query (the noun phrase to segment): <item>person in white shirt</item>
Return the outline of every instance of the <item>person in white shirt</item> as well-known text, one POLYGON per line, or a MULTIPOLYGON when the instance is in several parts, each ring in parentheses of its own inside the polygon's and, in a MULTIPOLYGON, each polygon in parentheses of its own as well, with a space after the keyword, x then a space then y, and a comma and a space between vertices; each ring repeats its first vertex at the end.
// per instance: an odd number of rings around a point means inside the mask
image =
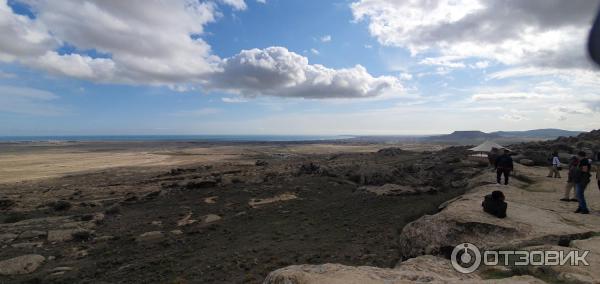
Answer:
POLYGON ((558 152, 555 151, 552 155, 552 165, 548 174, 548 177, 561 178, 560 173, 560 169, 561 165, 559 157, 558 152))

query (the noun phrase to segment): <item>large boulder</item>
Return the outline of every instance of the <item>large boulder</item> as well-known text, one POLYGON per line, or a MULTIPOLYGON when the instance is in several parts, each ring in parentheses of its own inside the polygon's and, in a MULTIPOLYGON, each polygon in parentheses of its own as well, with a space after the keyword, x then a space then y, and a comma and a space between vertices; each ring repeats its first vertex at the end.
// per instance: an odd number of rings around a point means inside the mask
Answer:
POLYGON ((428 254, 449 256, 454 246, 465 242, 472 243, 482 249, 515 248, 540 244, 558 244, 563 241, 590 236, 593 232, 594 228, 569 221, 559 214, 549 210, 536 207, 531 204, 536 201, 534 196, 530 202, 523 202, 527 193, 521 189, 510 186, 492 185, 486 185, 477 188, 473 191, 450 203, 440 212, 434 215, 426 215, 407 225, 402 230, 399 241, 401 255, 405 258, 428 254), (481 205, 484 196, 495 190, 503 190, 508 204, 507 218, 500 219, 483 212, 481 205))
POLYGON ((291 283, 298 284, 321 283, 339 284, 368 283, 396 283, 444 281, 458 280, 480 279, 476 275, 462 274, 452 270, 451 266, 448 260, 442 258, 431 256, 422 256, 403 263, 394 269, 390 269, 366 266, 355 267, 338 264, 308 265, 294 265, 279 269, 274 271, 269 274, 263 283, 268 284, 278 284, 291 283))
POLYGON ((36 270, 42 265, 45 260, 45 256, 34 254, 30 254, 28 255, 24 255, 1 261, 0 262, 0 275, 16 275, 32 273, 36 270))
POLYGON ((521 276, 502 279, 485 280, 477 274, 463 274, 453 270, 449 260, 433 256, 422 256, 401 263, 395 268, 384 268, 365 266, 356 267, 337 264, 307 265, 293 265, 276 270, 270 273, 262 283, 267 284, 316 284, 320 283, 337 284, 367 284, 426 283, 545 283, 531 276, 521 276))
POLYGON ((203 222, 206 223, 212 223, 218 221, 222 219, 223 218, 215 214, 208 214, 203 217, 203 222))
POLYGON ((140 235, 135 240, 139 243, 150 243, 159 242, 165 239, 165 234, 161 231, 149 231, 151 232, 146 232, 140 235))
POLYGON ((585 258, 589 265, 582 264, 576 265, 569 265, 569 262, 565 265, 531 265, 526 267, 528 275, 553 275, 557 282, 564 283, 599 283, 600 275, 600 271, 596 268, 600 267, 600 237, 591 237, 593 238, 572 241, 569 246, 546 245, 527 247, 523 250, 533 251, 531 250, 542 251, 562 251, 566 256, 569 252, 576 251, 581 256, 585 251, 589 251, 585 258))
POLYGON ((4 234, 0 234, 0 244, 7 243, 9 243, 16 239, 18 236, 17 234, 9 233, 2 233, 4 234))

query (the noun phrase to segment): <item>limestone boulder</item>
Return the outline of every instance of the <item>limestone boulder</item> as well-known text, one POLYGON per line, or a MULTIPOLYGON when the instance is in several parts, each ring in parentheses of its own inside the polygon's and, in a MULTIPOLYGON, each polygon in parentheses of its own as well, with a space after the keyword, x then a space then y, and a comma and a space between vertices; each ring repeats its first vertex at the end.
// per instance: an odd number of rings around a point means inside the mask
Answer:
POLYGON ((0 234, 0 244, 5 243, 9 243, 11 242, 19 236, 17 234, 9 233, 2 233, 4 234, 0 234))
POLYGON ((399 240, 401 255, 406 258, 427 254, 448 256, 456 245, 467 242, 475 244, 481 249, 514 248, 544 244, 554 244, 591 235, 593 231, 588 227, 579 225, 575 222, 570 222, 556 212, 536 207, 533 202, 526 202, 516 195, 523 195, 523 189, 515 188, 510 186, 490 185, 484 185, 448 204, 437 214, 424 216, 405 226, 402 231, 399 240), (483 212, 481 204, 485 195, 495 190, 503 190, 508 204, 507 217, 500 219, 483 212))
POLYGON ((212 223, 218 221, 222 219, 223 218, 218 215, 214 214, 208 214, 203 217, 203 222, 206 223, 212 223))
POLYGON ((45 257, 41 255, 35 254, 30 254, 28 255, 24 255, 1 261, 0 262, 0 275, 15 275, 28 274, 33 272, 37 270, 45 261, 45 257))
POLYGON ((159 242, 165 239, 165 234, 161 231, 149 231, 151 232, 146 232, 140 235, 136 238, 136 241, 140 243, 146 243, 159 242))
POLYGON ((531 276, 521 276, 502 279, 484 280, 479 274, 464 274, 457 272, 452 268, 449 260, 431 255, 417 257, 401 263, 396 268, 384 268, 365 266, 356 267, 337 264, 307 265, 293 265, 276 270, 270 273, 262 283, 267 284, 315 284, 319 283, 340 284, 383 284, 418 283, 545 283, 531 276))

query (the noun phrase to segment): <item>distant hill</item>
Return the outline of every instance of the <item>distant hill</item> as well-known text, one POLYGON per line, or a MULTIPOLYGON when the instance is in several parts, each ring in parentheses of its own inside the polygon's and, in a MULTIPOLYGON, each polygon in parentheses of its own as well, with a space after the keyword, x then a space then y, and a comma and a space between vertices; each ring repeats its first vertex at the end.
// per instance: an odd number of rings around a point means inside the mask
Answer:
POLYGON ((524 158, 533 160, 536 165, 547 165, 547 157, 554 151, 558 151, 561 158, 566 163, 571 156, 582 150, 588 153, 588 156, 596 160, 600 160, 600 129, 587 132, 583 132, 576 136, 572 136, 568 137, 564 136, 556 139, 521 143, 510 145, 509 148, 520 155, 514 159, 517 160, 524 158))
POLYGON ((555 139, 562 136, 563 137, 576 136, 583 132, 577 131, 572 131, 557 129, 534 129, 536 130, 518 131, 500 131, 488 133, 480 131, 456 131, 450 134, 426 137, 421 141, 431 142, 457 144, 477 144, 487 140, 493 140, 502 144, 509 144, 521 142, 555 139))
POLYGON ((558 129, 534 129, 536 130, 520 131, 503 131, 493 132, 490 134, 495 134, 504 137, 519 137, 528 138, 549 139, 554 139, 563 136, 563 137, 576 136, 582 133, 581 131, 573 131, 558 129))
POLYGON ((433 136, 428 137, 425 139, 429 141, 442 142, 455 142, 470 141, 491 140, 503 137, 493 133, 487 133, 480 131, 454 131, 453 133, 445 135, 433 136))
POLYGON ((502 145, 506 145, 523 142, 538 141, 554 139, 561 137, 573 137, 583 133, 579 131, 572 131, 557 129, 537 129, 525 131, 500 131, 488 133, 476 130, 466 131, 455 131, 450 134, 430 136, 422 135, 383 135, 361 136, 356 136, 340 141, 347 142, 360 142, 393 143, 428 143, 443 144, 466 145, 473 145, 481 143, 487 140, 492 140, 502 145))

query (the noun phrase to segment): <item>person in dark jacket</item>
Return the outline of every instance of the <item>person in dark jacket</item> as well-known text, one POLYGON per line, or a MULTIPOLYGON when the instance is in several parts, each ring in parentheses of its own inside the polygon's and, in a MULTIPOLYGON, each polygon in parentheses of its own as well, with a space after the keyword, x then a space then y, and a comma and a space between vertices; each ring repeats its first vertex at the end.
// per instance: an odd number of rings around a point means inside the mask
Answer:
POLYGON ((579 201, 579 205, 575 213, 589 214, 589 211, 584 194, 586 188, 590 181, 591 175, 591 165, 590 160, 585 156, 587 156, 586 152, 582 151, 577 154, 579 162, 578 166, 573 178, 575 184, 577 200, 579 201))
POLYGON ((510 155, 510 151, 507 149, 505 149, 503 155, 500 156, 496 159, 495 166, 497 174, 497 183, 500 184, 501 182, 501 176, 504 175, 504 184, 506 185, 508 184, 510 172, 513 170, 513 161, 510 155))
POLYGON ((483 210, 488 213, 493 215, 499 218, 506 218, 507 203, 504 201, 505 197, 501 191, 493 191, 492 194, 486 195, 482 204, 483 210))

